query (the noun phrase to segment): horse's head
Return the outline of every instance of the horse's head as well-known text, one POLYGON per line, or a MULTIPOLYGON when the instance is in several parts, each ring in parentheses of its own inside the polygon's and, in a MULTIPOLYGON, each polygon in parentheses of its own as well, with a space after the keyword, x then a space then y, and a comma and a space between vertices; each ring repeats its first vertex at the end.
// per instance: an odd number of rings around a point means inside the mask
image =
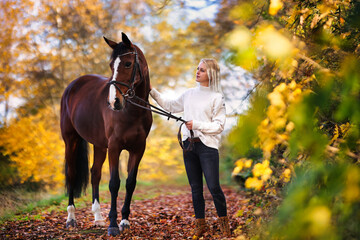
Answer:
MULTIPOLYGON (((113 110, 122 110, 125 106, 126 98, 132 98, 135 94, 135 89, 137 85, 144 81, 144 65, 142 69, 140 63, 141 62, 145 62, 147 71, 147 66, 144 56, 139 48, 130 41, 126 34, 122 33, 122 42, 117 43, 104 37, 106 42, 113 50, 111 57, 110 67, 112 71, 112 75, 109 82, 110 86, 109 89, 108 102, 110 106, 113 110)), ((147 76, 148 78, 148 72, 147 72, 147 76)))

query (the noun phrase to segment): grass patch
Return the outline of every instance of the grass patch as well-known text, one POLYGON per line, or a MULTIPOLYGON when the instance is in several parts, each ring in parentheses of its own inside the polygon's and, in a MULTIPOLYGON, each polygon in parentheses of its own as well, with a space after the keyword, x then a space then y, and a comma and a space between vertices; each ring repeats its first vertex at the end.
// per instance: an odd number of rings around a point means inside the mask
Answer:
POLYGON ((42 199, 38 201, 34 202, 30 202, 23 210, 23 212, 31 212, 38 208, 42 208, 52 206, 59 206, 61 202, 68 198, 64 195, 60 195, 58 196, 54 196, 47 199, 42 199))
MULTIPOLYGON (((45 192, 32 192, 25 189, 19 188, 14 189, 6 190, 0 192, 0 201, 3 203, 0 207, 0 224, 5 221, 10 220, 17 220, 22 217, 18 214, 25 215, 26 213, 30 213, 39 208, 42 208, 50 206, 58 206, 66 197, 64 194, 56 196, 49 194, 45 192)), ((36 216, 31 217, 37 217, 36 216)))

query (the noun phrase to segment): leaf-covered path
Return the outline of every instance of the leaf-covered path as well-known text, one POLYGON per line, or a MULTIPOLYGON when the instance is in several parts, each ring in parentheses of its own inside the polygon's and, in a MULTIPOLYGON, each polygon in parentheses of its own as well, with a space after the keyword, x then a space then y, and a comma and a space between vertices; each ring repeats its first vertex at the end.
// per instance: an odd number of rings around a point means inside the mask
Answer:
MULTIPOLYGON (((130 224, 130 230, 128 230, 116 238, 107 236, 107 226, 103 227, 95 227, 93 224, 93 218, 90 201, 87 205, 77 206, 76 215, 78 228, 66 229, 65 225, 67 214, 65 204, 57 206, 51 210, 47 208, 40 209, 24 215, 15 220, 4 222, 0 227, 0 239, 191 239, 189 233, 193 227, 193 223, 194 217, 190 189, 188 186, 175 187, 167 186, 139 186, 135 192, 131 207, 130 224)), ((228 211, 232 232, 241 225, 248 223, 248 219, 255 208, 242 192, 237 191, 236 189, 224 186, 223 189, 227 199, 228 211)), ((204 192, 206 203, 206 217, 210 230, 204 237, 204 239, 221 239, 216 223, 216 213, 211 196, 205 186, 204 192)), ((102 192, 101 201, 104 217, 108 214, 110 207, 110 197, 108 193, 102 192)), ((119 222, 121 218, 120 210, 122 206, 123 192, 119 194, 118 202, 119 222)))

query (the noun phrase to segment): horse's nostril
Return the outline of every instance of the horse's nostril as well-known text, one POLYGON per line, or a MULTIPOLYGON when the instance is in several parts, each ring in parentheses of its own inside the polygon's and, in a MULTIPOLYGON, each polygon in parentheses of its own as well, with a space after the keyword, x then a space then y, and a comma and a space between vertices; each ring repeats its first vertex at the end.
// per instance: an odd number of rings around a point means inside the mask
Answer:
POLYGON ((119 98, 115 98, 114 108, 117 110, 120 110, 121 109, 121 105, 120 100, 119 98))

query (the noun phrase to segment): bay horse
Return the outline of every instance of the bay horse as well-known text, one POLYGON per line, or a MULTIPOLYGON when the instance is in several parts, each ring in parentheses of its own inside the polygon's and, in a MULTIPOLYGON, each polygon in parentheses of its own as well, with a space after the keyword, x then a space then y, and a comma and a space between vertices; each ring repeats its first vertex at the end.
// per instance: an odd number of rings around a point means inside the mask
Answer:
POLYGON ((151 112, 131 104, 126 100, 135 96, 147 102, 150 90, 150 82, 147 62, 143 53, 137 46, 130 41, 126 34, 122 33, 122 42, 117 43, 104 37, 105 42, 112 48, 110 67, 113 75, 109 78, 97 75, 88 75, 82 76, 71 82, 64 91, 61 101, 61 117, 60 121, 62 137, 65 143, 65 165, 66 187, 69 201, 67 209, 68 213, 66 227, 76 227, 74 197, 79 197, 86 188, 89 178, 88 155, 88 142, 94 145, 94 161, 91 170, 92 198, 92 208, 96 225, 104 226, 105 222, 100 210, 99 187, 102 166, 108 152, 110 175, 109 188, 111 195, 111 208, 109 214, 110 224, 108 228, 108 235, 115 236, 130 226, 128 219, 130 212, 130 202, 135 189, 138 167, 145 150, 146 140, 152 124, 152 116, 151 112), (125 199, 122 209, 122 220, 117 226, 117 197, 120 186, 119 169, 119 156, 124 149, 130 153, 127 166, 126 193, 125 199))

